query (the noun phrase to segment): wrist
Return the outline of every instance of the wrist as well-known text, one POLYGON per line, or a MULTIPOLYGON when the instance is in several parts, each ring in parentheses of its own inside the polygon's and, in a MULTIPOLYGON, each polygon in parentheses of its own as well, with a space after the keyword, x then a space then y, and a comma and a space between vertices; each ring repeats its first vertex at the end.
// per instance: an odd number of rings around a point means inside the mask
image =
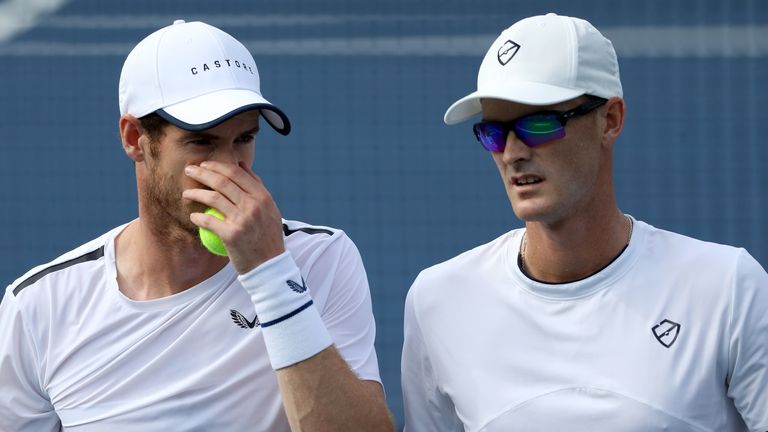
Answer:
POLYGON ((304 279, 289 252, 284 252, 246 273, 239 276, 239 280, 250 296, 260 323, 269 357, 274 369, 279 369, 297 363, 313 356, 332 344, 330 336, 314 304, 304 279))

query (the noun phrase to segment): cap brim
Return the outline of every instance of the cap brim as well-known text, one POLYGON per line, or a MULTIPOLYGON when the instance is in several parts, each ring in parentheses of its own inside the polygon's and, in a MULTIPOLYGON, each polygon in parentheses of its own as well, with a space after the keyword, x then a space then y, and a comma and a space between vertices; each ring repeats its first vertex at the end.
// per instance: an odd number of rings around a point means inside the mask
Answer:
POLYGON ((200 131, 212 128, 243 112, 256 109, 260 110, 266 121, 280 134, 287 135, 291 129, 290 121, 283 112, 256 92, 245 89, 230 89, 210 93, 157 110, 157 114, 167 121, 182 129, 190 131, 200 131))
POLYGON ((577 89, 571 89, 533 82, 513 82, 504 84, 504 88, 494 90, 490 89, 478 90, 454 102, 447 110, 444 116, 444 122, 449 125, 457 124, 481 113, 482 109, 480 100, 485 98, 505 100, 522 104, 538 106, 551 105, 570 100, 585 94, 585 90, 577 89))

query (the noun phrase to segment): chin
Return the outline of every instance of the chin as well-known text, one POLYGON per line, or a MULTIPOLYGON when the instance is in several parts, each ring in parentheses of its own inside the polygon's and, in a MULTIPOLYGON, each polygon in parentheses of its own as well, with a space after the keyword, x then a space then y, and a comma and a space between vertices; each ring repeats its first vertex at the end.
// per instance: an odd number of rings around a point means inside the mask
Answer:
POLYGON ((541 200, 527 199, 522 202, 510 199, 513 210, 517 218, 525 222, 546 222, 551 220, 557 213, 555 206, 540 202, 541 200))
POLYGON ((178 219, 178 228, 187 233, 191 236, 197 237, 198 233, 198 226, 191 222, 190 217, 191 213, 196 212, 204 212, 205 208, 200 210, 196 209, 185 212, 184 219, 178 219))

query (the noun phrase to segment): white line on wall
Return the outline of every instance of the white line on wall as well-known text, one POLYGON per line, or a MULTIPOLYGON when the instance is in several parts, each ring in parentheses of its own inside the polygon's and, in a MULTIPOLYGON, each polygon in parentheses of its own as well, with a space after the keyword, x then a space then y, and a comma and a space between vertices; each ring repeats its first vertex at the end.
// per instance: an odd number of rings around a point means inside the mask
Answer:
POLYGON ((0 43, 10 40, 18 34, 26 30, 35 26, 41 17, 58 10, 67 0, 6 0, 0 4, 0 43))
POLYGON ((486 15, 390 14, 337 14, 333 15, 325 14, 240 14, 236 15, 224 14, 173 14, 143 15, 119 14, 117 15, 64 15, 52 16, 40 21, 38 25, 43 28, 74 29, 107 29, 111 30, 128 29, 156 29, 170 24, 176 19, 183 19, 189 22, 198 20, 227 29, 238 27, 252 28, 259 27, 323 26, 343 24, 429 22, 451 21, 464 22, 470 18, 483 19, 486 15))
MULTIPOLYGON (((605 27, 602 32, 612 41, 620 58, 755 58, 768 56, 768 26, 702 26, 680 27, 649 26, 645 27, 605 27)), ((466 56, 480 59, 496 36, 492 34, 470 35, 425 35, 358 37, 321 37, 289 39, 285 38, 242 40, 254 56, 265 55, 294 56, 382 56, 451 57, 466 56)), ((71 43, 54 41, 32 42, 19 41, 0 45, 0 56, 125 56, 138 41, 100 42, 89 43, 85 42, 71 43)))

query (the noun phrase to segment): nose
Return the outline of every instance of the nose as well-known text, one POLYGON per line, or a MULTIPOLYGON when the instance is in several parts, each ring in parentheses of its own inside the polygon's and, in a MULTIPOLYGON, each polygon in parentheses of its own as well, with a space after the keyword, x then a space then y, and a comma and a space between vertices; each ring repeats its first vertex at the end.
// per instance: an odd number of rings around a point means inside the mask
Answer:
POLYGON ((510 165, 516 162, 530 159, 533 150, 525 144, 522 140, 518 138, 514 131, 510 130, 511 131, 507 134, 505 148, 503 154, 503 158, 504 163, 510 165))
POLYGON ((225 146, 221 146, 211 155, 209 159, 217 161, 223 163, 236 165, 242 160, 242 156, 235 145, 229 145, 225 146))

